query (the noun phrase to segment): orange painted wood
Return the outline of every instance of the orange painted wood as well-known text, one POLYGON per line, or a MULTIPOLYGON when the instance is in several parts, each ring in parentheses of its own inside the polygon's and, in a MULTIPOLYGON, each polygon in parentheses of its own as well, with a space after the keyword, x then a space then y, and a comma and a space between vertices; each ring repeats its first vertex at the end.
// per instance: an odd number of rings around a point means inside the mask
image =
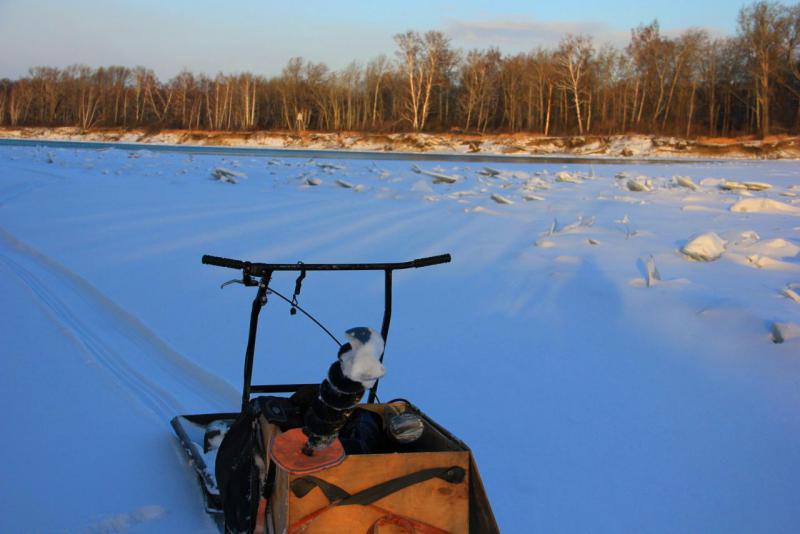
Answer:
MULTIPOLYGON (((303 531, 309 534, 326 533, 340 533, 367 534, 375 523, 392 514, 432 527, 429 532, 467 533, 469 528, 469 475, 460 483, 454 484, 435 478, 402 489, 375 502, 373 506, 350 505, 330 508, 319 514, 303 531)), ((428 468, 460 466, 468 475, 470 468, 470 453, 465 451, 453 452, 436 452, 347 456, 342 465, 314 474, 319 478, 336 485, 351 494, 395 478, 428 468)), ((292 526, 306 517, 328 507, 329 502, 317 487, 302 498, 296 497, 289 488, 292 480, 298 477, 279 470, 278 474, 288 502, 288 515, 286 523, 277 526, 292 526)), ((404 521, 385 520, 378 532, 397 532, 404 521)))
POLYGON ((310 474, 336 466, 343 462, 345 458, 345 451, 339 439, 335 439, 329 446, 323 449, 314 451, 313 455, 305 455, 302 450, 308 439, 301 428, 295 428, 275 436, 270 445, 270 457, 279 467, 292 474, 310 474))

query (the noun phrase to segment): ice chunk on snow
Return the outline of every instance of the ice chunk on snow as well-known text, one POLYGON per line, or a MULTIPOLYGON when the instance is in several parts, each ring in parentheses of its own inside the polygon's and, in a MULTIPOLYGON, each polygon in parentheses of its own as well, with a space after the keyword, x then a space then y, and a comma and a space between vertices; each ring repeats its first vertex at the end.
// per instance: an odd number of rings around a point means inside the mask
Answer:
POLYGON ((800 208, 781 202, 766 198, 747 198, 736 202, 731 208, 731 212, 745 212, 760 213, 779 214, 800 215, 800 208))
POLYGON ((316 165, 320 168, 324 170, 331 171, 344 171, 345 167, 343 166, 334 164, 317 162, 316 165))
POLYGON ((211 174, 214 178, 224 183, 237 184, 237 178, 243 178, 246 176, 242 173, 238 172, 227 169, 223 167, 217 167, 212 170, 211 174))
POLYGON ((380 334, 371 328, 365 327, 350 328, 345 334, 352 348, 340 357, 343 374, 353 381, 361 382, 365 388, 371 388, 379 378, 385 374, 385 369, 379 360, 384 351, 384 341, 380 334))
POLYGON ((692 181, 691 177, 685 176, 675 176, 674 178, 677 184, 680 186, 691 189, 691 190, 695 191, 699 190, 699 186, 692 181))
POLYGON ((771 330, 773 342, 777 344, 783 343, 791 339, 800 337, 800 325, 792 323, 776 323, 778 322, 772 324, 771 330))
POLYGON ((682 247, 681 252, 690 258, 699 261, 712 261, 718 259, 725 251, 725 241, 712 231, 695 236, 687 243, 682 247))
POLYGON ((530 194, 526 194, 522 197, 527 201, 543 201, 546 199, 543 197, 538 195, 530 194))
POLYGON ((725 180, 719 185, 720 189, 731 191, 736 190, 744 190, 748 188, 745 185, 739 182, 725 180))
POLYGON ((446 175, 442 174, 426 173, 432 176, 432 184, 452 184, 457 182, 458 178, 454 176, 446 175))
POLYGON ((800 304, 800 295, 793 289, 789 287, 787 287, 782 290, 782 294, 791 300, 799 304, 800 304))
POLYGON ((639 192, 650 192, 652 189, 652 183, 650 179, 644 176, 640 176, 635 179, 631 179, 627 181, 627 187, 630 191, 639 192))
POLYGON ((738 237, 741 238, 741 243, 747 244, 749 243, 753 243, 757 242, 760 238, 759 234, 757 232, 750 230, 739 232, 738 237))
POLYGON ((760 182, 744 182, 743 184, 748 190, 753 191, 761 191, 769 189, 772 187, 771 184, 760 182))
POLYGON ((458 181, 458 177, 444 174, 437 172, 427 171, 423 169, 416 165, 413 165, 412 168, 413 172, 420 174, 424 174, 433 178, 432 182, 435 184, 447 183, 448 184, 456 183, 458 181))
POLYGON ((661 280, 660 274, 655 264, 655 260, 651 254, 646 261, 646 283, 647 287, 651 287, 661 280))
POLYGON ((485 176, 494 177, 499 175, 500 171, 489 167, 485 167, 477 173, 485 176))
POLYGON ((501 195, 494 193, 489 197, 494 201, 499 204, 513 204, 513 201, 501 195))
POLYGON ((556 174, 555 182, 572 183, 578 184, 582 183, 580 179, 575 175, 565 171, 557 172, 556 174))
POLYGON ((768 256, 757 254, 753 254, 746 257, 746 260, 748 264, 761 269, 784 270, 794 270, 800 268, 794 264, 777 260, 768 256))

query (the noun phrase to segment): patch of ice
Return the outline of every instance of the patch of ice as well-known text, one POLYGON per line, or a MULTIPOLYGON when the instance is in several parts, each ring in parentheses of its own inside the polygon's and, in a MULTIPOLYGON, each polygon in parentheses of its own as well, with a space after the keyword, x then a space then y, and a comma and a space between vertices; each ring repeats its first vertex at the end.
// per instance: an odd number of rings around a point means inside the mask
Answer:
POLYGON ((166 514, 166 510, 162 507, 158 505, 148 505, 139 508, 130 513, 118 514, 101 520, 89 527, 88 531, 100 534, 105 534, 120 533, 125 531, 138 524, 159 519, 166 514))
POLYGON ((463 209, 465 213, 479 213, 494 214, 497 212, 494 212, 482 206, 476 206, 472 207, 463 209))
POLYGON ((456 198, 471 197, 477 195, 477 193, 473 190, 460 190, 462 191, 457 191, 451 192, 447 197, 456 198))
POLYGON ((554 261, 560 263, 578 264, 581 260, 581 258, 577 256, 567 255, 561 255, 554 258, 554 261))

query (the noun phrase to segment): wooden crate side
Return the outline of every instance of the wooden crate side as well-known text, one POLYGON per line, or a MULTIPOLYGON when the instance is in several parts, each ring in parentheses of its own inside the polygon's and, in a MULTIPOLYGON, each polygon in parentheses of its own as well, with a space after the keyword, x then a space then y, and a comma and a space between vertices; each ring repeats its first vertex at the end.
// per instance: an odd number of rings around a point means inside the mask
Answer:
MULTIPOLYGON (((267 532, 278 533, 285 532, 287 527, 288 507, 287 497, 288 491, 288 475, 283 471, 277 468, 272 493, 269 497, 266 521, 271 529, 267 532)), ((271 442, 274 437, 281 433, 278 426, 268 422, 263 416, 260 416, 260 426, 262 434, 262 439, 265 449, 268 449, 271 442)), ((264 456, 265 469, 268 469, 271 462, 268 451, 264 456)))
POLYGON ((278 534, 286 533, 288 529, 288 519, 289 515, 288 510, 288 498, 289 492, 288 474, 279 467, 276 472, 276 477, 271 500, 269 504, 269 517, 273 533, 278 534))
POLYGON ((470 498, 469 521, 469 534, 499 534, 499 528, 497 524, 476 463, 474 457, 470 456, 470 498))
MULTIPOLYGON (((467 533, 469 526, 469 492, 470 452, 459 451, 348 456, 343 464, 313 475, 352 494, 389 480, 425 469, 441 467, 446 468, 457 466, 465 470, 465 478, 461 483, 455 484, 435 478, 402 489, 375 502, 373 506, 351 505, 331 508, 317 515, 304 532, 310 534, 351 532, 355 534, 366 533, 376 520, 390 513, 413 519, 451 533, 467 533)), ((288 527, 329 506, 327 498, 317 487, 300 499, 288 489, 288 527)), ((297 477, 289 475, 286 480, 289 485, 297 477)))

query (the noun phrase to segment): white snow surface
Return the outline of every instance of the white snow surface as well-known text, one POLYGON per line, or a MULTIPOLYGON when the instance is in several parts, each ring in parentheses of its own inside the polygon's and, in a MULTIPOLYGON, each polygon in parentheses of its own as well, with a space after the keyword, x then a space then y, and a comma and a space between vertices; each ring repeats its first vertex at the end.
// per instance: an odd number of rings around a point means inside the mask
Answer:
MULTIPOLYGON (((280 263, 398 261, 450 252, 453 263, 395 273, 394 313, 384 361, 391 371, 380 383, 380 399, 406 397, 472 447, 502 532, 799 532, 796 496, 800 470, 800 336, 800 306, 790 296, 800 288, 800 224, 797 217, 800 164, 788 161, 600 165, 491 162, 495 177, 484 176, 480 161, 441 161, 434 172, 459 179, 422 188, 408 161, 255 157, 0 146, 0 401, 5 405, 1 532, 217 532, 205 511, 195 477, 168 424, 174 414, 237 411, 252 288, 218 286, 238 273, 200 264, 201 254, 280 263), (726 252, 715 262, 688 262, 679 250, 688 237, 713 231, 728 243, 726 252), (233 187, 208 178, 219 167, 248 176, 233 187), (719 189, 725 181, 769 183, 761 190, 719 189), (630 192, 620 174, 642 178, 652 190, 630 192), (560 172, 591 179, 559 182, 560 172), (535 176, 536 202, 522 201, 529 196, 535 176), (514 203, 497 203, 494 194, 514 203)), ((262 313, 254 372, 255 383, 317 382, 336 353, 336 346, 310 322, 273 297, 262 313)), ((383 305, 383 274, 309 272, 298 301, 336 333, 358 324, 379 324, 383 305)), ((272 286, 291 294, 296 275, 275 273, 272 286)))

